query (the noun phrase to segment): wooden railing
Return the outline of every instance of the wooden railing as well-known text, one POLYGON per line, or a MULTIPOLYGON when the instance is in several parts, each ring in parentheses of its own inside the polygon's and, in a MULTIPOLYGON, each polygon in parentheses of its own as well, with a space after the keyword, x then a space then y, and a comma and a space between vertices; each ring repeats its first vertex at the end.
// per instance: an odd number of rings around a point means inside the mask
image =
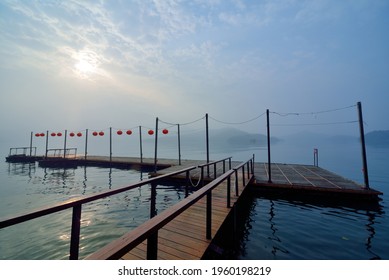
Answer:
POLYGON ((44 208, 13 217, 0 221, 0 229, 4 228, 38 218, 47 215, 62 211, 71 208, 73 209, 72 217, 70 245, 70 254, 69 259, 78 259, 79 253, 80 227, 81 219, 82 205, 93 201, 117 194, 148 184, 154 184, 161 180, 186 172, 187 183, 189 180, 189 172, 197 167, 192 166, 187 168, 156 177, 148 179, 132 184, 128 186, 91 195, 75 199, 71 199, 53 206, 44 208))
POLYGON ((227 179, 227 203, 226 207, 231 207, 230 202, 231 194, 230 190, 231 186, 231 176, 235 175, 235 183, 236 191, 238 194, 239 181, 238 173, 240 169, 242 173, 242 182, 244 187, 249 181, 253 178, 253 173, 254 159, 251 159, 241 164, 226 172, 205 186, 160 214, 147 221, 133 230, 107 245, 98 251, 90 255, 85 259, 118 259, 141 243, 147 239, 147 259, 157 259, 158 243, 158 231, 167 224, 201 199, 206 195, 206 238, 211 239, 212 215, 212 191, 223 182, 227 179))
POLYGON ((228 161, 229 165, 228 171, 229 170, 231 169, 231 161, 232 157, 228 157, 223 159, 215 161, 214 161, 197 166, 201 169, 201 177, 203 180, 204 176, 204 168, 207 167, 207 175, 209 178, 209 167, 213 165, 214 173, 214 179, 216 179, 217 175, 217 164, 221 162, 222 162, 223 166, 223 173, 227 172, 226 171, 226 161, 228 161))

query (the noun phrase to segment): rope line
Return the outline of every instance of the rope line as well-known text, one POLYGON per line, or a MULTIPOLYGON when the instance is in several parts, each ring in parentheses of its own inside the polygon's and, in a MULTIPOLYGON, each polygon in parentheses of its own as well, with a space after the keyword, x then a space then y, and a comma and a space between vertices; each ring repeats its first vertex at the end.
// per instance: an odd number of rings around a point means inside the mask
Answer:
POLYGON ((200 176, 197 183, 195 185, 192 180, 192 176, 189 176, 189 180, 192 186, 192 187, 197 188, 202 180, 201 172, 200 171, 200 176))
POLYGON ((172 123, 164 121, 160 119, 158 119, 159 122, 169 125, 174 126, 178 124, 181 124, 179 125, 183 126, 195 123, 199 121, 204 119, 206 117, 204 116, 200 118, 193 121, 192 121, 185 123, 172 123))
POLYGON ((234 125, 238 125, 248 123, 258 119, 267 113, 265 113, 265 112, 261 114, 260 115, 248 120, 240 122, 227 122, 216 119, 210 116, 208 117, 211 119, 215 121, 223 124, 234 125))
POLYGON ((353 121, 336 122, 326 123, 314 123, 296 124, 271 124, 271 126, 307 126, 324 125, 330 125, 345 124, 356 123, 359 121, 355 120, 353 121))
POLYGON ((327 113, 343 110, 347 109, 358 106, 356 105, 351 105, 349 106, 338 108, 328 110, 313 112, 293 112, 283 113, 273 112, 275 111, 270 112, 270 113, 278 115, 282 117, 284 117, 292 115, 298 116, 301 115, 315 115, 327 113))

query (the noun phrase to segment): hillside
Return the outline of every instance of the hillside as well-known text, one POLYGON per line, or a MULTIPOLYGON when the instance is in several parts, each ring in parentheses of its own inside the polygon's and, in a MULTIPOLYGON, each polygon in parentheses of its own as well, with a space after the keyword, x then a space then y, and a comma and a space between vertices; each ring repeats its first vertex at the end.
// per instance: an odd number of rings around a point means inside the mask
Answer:
POLYGON ((365 135, 365 140, 367 145, 375 147, 388 147, 389 149, 389 130, 383 130, 379 131, 374 131, 370 132, 365 135))

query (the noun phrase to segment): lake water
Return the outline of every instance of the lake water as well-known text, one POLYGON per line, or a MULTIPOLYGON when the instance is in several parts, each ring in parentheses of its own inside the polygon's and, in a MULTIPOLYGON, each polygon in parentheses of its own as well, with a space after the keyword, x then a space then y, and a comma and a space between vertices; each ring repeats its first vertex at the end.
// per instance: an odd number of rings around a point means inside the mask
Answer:
MULTIPOLYGON (((209 254, 209 258, 258 259, 389 259, 389 219, 387 214, 389 197, 389 179, 388 166, 389 150, 368 148, 369 171, 371 186, 383 192, 382 201, 372 206, 333 205, 323 200, 317 201, 304 201, 292 198, 263 196, 257 192, 250 192, 245 198, 245 203, 238 206, 239 215, 238 230, 234 235, 225 232, 215 240, 214 249, 209 254)), ((0 217, 5 217, 59 202, 72 198, 120 187, 146 178, 147 174, 132 170, 125 170, 91 167, 72 169, 43 169, 34 164, 11 164, 4 162, 0 164, 0 217)), ((91 203, 83 207, 80 252, 81 259, 99 248, 147 220, 149 215, 150 193, 150 186, 144 186, 116 196, 91 203)), ((71 210, 41 218, 0 230, 0 259, 67 259, 70 234, 71 210)), ((362 177, 359 146, 352 144, 335 148, 331 145, 320 146, 319 163, 322 167, 359 182, 363 181, 362 177)), ((275 145, 272 149, 273 162, 312 164, 312 149, 301 146, 275 145)), ((184 198, 184 190, 175 186, 159 186, 157 192, 157 210, 160 212, 184 198)), ((247 160, 254 153, 257 161, 266 161, 266 149, 245 149, 226 152, 221 150, 213 153, 211 158, 215 160, 232 155, 234 160, 247 160)), ((204 156, 203 152, 192 151, 186 158, 200 158, 204 156)), ((174 151, 161 149, 160 157, 168 157, 174 151)))

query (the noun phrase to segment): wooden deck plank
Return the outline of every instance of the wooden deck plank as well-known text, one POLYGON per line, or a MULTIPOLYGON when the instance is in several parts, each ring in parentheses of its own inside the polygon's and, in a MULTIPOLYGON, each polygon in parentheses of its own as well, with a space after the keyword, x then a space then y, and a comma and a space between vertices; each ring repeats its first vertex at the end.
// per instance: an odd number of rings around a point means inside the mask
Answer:
MULTIPOLYGON (((186 210, 173 220, 160 229, 158 233, 158 259, 181 259, 185 260, 192 259, 200 259, 207 249, 212 240, 206 239, 206 197, 202 197, 197 203, 186 210)), ((212 236, 215 236, 232 208, 227 208, 226 200, 227 192, 227 182, 224 181, 212 191, 212 236)), ((123 256, 122 259, 133 259, 146 258, 147 241, 142 243, 123 256)), ((237 197, 233 196, 232 203, 237 200, 237 197)), ((231 184, 231 192, 232 194, 234 184, 231 184)), ((241 181, 242 177, 240 173, 238 179, 241 181)))

